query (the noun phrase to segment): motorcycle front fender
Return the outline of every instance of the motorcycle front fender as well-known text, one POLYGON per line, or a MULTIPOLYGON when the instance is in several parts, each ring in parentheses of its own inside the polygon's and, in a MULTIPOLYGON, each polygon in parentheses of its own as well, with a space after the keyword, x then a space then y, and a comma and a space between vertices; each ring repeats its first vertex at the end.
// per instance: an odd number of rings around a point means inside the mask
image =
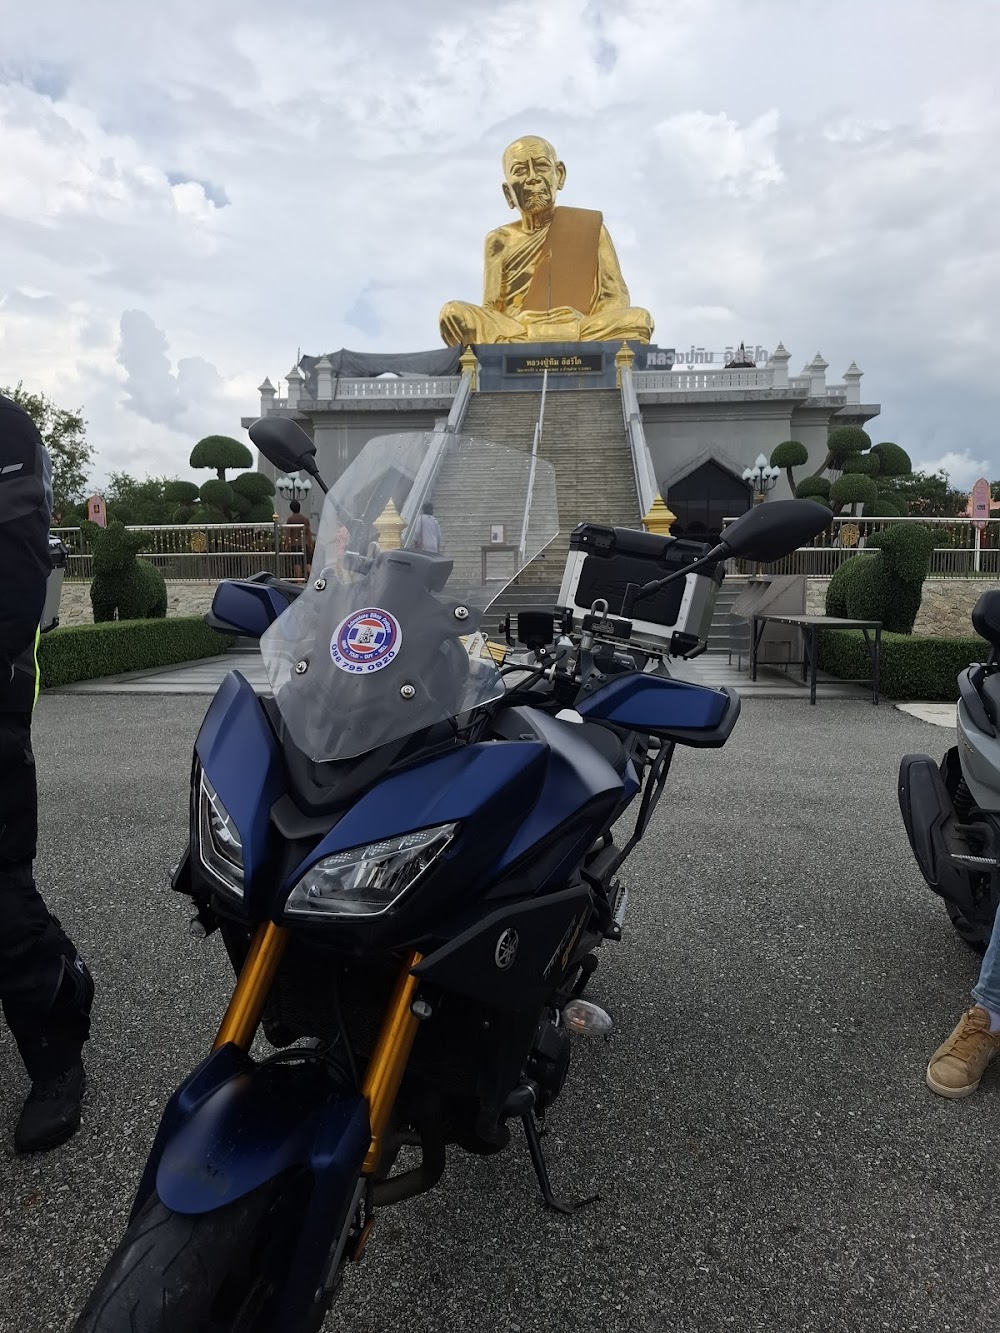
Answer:
POLYGON ((177 1090, 166 1107, 133 1206, 133 1217, 154 1191, 168 1208, 182 1214, 201 1214, 220 1208, 294 1169, 310 1173, 315 1191, 321 1193, 334 1214, 340 1200, 349 1205, 371 1138, 366 1101, 359 1096, 344 1096, 319 1061, 257 1064, 231 1044, 214 1052, 177 1090))

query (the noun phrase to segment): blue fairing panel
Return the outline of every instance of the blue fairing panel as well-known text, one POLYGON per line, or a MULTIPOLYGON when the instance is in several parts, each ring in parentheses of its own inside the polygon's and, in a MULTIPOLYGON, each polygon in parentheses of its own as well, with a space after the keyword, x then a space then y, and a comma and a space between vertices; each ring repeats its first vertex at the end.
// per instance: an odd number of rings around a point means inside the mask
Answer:
POLYGON ((445 823, 462 822, 464 843, 496 841, 502 847, 510 828, 518 826, 536 799, 546 773, 547 748, 539 741, 480 742, 418 764, 384 780, 362 796, 288 878, 288 890, 317 861, 335 853, 397 835, 445 823))
POLYGON ((251 686, 240 673, 233 671, 224 680, 210 706, 195 744, 197 757, 238 829, 243 844, 244 878, 248 900, 252 892, 253 877, 265 859, 270 833, 269 810, 284 790, 281 758, 277 742, 251 686))
POLYGON ((730 733, 739 711, 739 699, 734 691, 715 689, 685 681, 645 673, 627 673, 612 678, 576 704, 576 710, 586 720, 662 736, 693 744, 722 744, 730 733))
MULTIPOLYGON (((547 742, 549 753, 545 781, 538 798, 527 817, 515 827, 509 843, 495 869, 497 875, 501 874, 532 848, 569 823, 580 811, 593 810, 598 823, 603 812, 610 812, 624 797, 623 781, 611 765, 578 731, 576 724, 560 720, 532 709, 531 722, 533 730, 547 742)), ((581 824, 580 839, 585 847, 594 832, 588 824, 581 824)), ((563 867, 559 866, 551 876, 555 880, 563 867)), ((575 849, 567 849, 567 859, 572 859, 575 849)))
POLYGON ((214 596, 209 620, 213 627, 220 630, 233 630, 245 636, 259 638, 290 605, 288 596, 272 586, 250 581, 228 580, 220 583, 214 596))

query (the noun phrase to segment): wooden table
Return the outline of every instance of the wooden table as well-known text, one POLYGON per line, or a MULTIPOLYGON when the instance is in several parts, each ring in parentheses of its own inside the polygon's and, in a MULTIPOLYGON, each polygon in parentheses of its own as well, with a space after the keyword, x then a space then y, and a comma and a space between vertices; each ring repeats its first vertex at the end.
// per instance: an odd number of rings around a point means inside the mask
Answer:
POLYGON ((861 629, 872 661, 872 678, 873 706, 879 703, 879 674, 880 670, 881 622, 815 615, 763 614, 751 615, 751 639, 750 658, 751 680, 756 681, 758 648, 768 621, 798 626, 803 632, 804 656, 801 663, 803 681, 807 680, 807 668, 810 687, 810 705, 816 704, 817 650, 817 638, 819 629, 861 629), (874 644, 869 637, 869 631, 874 631, 874 644))

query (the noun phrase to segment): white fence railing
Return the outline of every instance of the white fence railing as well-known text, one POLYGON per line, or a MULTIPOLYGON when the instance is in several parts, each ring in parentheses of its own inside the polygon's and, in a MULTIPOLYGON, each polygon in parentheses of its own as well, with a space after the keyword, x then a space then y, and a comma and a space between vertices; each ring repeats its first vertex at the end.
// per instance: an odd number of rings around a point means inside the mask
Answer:
POLYGON ((621 366, 621 394, 623 417, 628 438, 631 458, 641 516, 648 516, 658 493, 658 485, 644 432, 631 367, 621 366))
POLYGON ((534 429, 526 497, 518 549, 520 560, 523 564, 527 543, 527 538, 536 472, 538 452, 544 421, 544 413, 548 382, 548 371, 546 367, 543 371, 543 379, 540 399, 539 414, 534 429))
POLYGON ((333 399, 313 399, 302 393, 291 400, 287 397, 276 397, 267 404, 268 409, 296 407, 303 403, 365 399, 406 399, 451 398, 458 392, 462 379, 461 375, 440 377, 393 378, 372 378, 348 377, 338 379, 333 383, 333 399))
POLYGON ((830 529, 820 534, 811 546, 801 547, 790 555, 765 567, 767 573, 829 577, 850 558, 878 549, 868 543, 876 533, 901 525, 922 527, 930 532, 935 543, 930 555, 929 577, 952 578, 971 577, 1000 578, 1000 519, 982 520, 982 529, 970 518, 909 517, 871 518, 836 515, 830 529))
MULTIPOLYGON (((679 371, 638 371, 631 374, 636 393, 661 392, 675 392, 682 393, 747 389, 770 389, 776 387, 774 381, 775 373, 772 367, 740 369, 698 369, 679 371)), ((811 393, 811 380, 807 375, 789 378, 787 386, 791 391, 811 393)), ((822 396, 828 399, 846 402, 847 390, 846 385, 826 385, 822 396)))

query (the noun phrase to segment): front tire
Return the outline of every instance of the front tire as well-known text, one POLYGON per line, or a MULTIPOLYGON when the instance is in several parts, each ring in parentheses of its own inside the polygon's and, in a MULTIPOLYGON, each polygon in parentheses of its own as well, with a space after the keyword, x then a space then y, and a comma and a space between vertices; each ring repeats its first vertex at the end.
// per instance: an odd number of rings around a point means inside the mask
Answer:
MULTIPOLYGON (((154 1195, 133 1220, 100 1277, 72 1333, 264 1333, 273 1327, 268 1310, 282 1266, 280 1253, 295 1230, 275 1186, 266 1186, 235 1202, 208 1214, 186 1215, 172 1212, 154 1195)), ((301 1326, 301 1333, 313 1333, 321 1327, 326 1310, 317 1305, 313 1317, 301 1326)))

